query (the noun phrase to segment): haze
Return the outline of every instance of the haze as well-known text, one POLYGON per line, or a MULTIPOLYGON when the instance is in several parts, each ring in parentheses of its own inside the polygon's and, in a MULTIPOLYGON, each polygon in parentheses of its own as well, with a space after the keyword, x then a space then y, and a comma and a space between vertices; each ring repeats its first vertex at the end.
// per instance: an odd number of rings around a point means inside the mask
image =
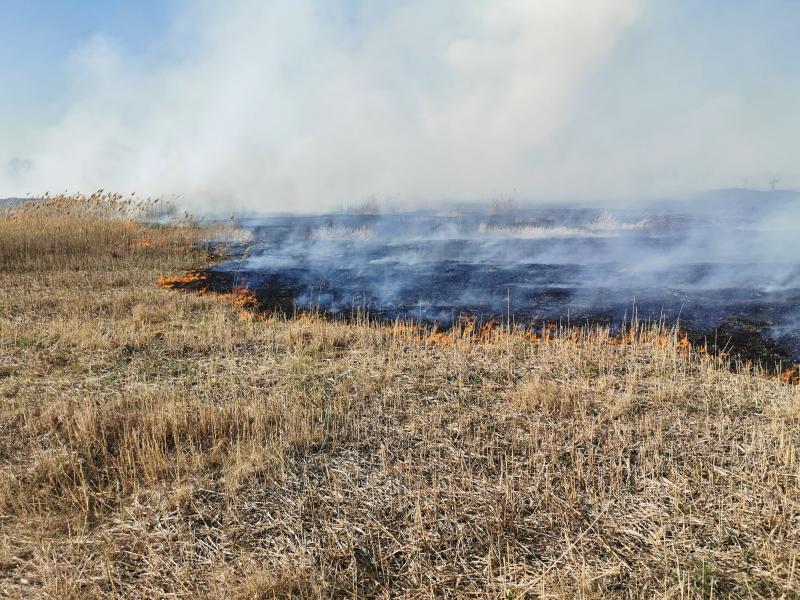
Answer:
POLYGON ((13 43, 5 45, 0 153, 0 197, 56 191, 91 191, 100 187, 142 195, 179 195, 192 209, 322 210, 371 198, 411 207, 452 200, 482 200, 500 197, 547 201, 589 199, 627 200, 678 195, 724 187, 790 187, 800 185, 800 162, 796 161, 800 122, 795 100, 800 96, 795 25, 800 21, 800 4, 783 0, 765 3, 638 0, 460 0, 422 1, 311 0, 143 3, 136 18, 83 18, 79 7, 65 25, 56 18, 70 3, 52 1, 22 3, 12 0, 5 27, 13 43), (33 49, 45 37, 50 51, 33 49))

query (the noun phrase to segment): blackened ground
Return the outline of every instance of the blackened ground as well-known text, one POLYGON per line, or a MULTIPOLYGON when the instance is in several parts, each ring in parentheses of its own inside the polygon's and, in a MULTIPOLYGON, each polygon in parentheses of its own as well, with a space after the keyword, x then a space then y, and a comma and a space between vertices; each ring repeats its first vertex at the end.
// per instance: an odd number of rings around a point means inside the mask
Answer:
POLYGON ((747 211, 735 211, 724 217, 702 214, 641 214, 632 212, 558 208, 526 210, 495 214, 477 211, 452 214, 417 213, 374 215, 279 216, 242 222, 253 231, 255 242, 209 270, 209 287, 223 291, 239 286, 254 290, 262 309, 293 315, 300 310, 317 310, 338 318, 367 313, 376 320, 413 319, 448 327, 462 316, 533 326, 555 322, 565 325, 604 324, 616 329, 635 315, 640 321, 659 321, 686 330, 694 343, 773 368, 800 360, 800 265, 790 253, 780 253, 780 240, 760 222, 749 220, 747 211))
MULTIPOLYGON (((627 307, 619 306, 579 313, 560 312, 553 306, 567 306, 573 293, 567 289, 550 289, 536 293, 530 306, 539 306, 538 311, 523 313, 515 305, 510 313, 511 323, 527 325, 535 330, 555 321, 563 326, 606 325, 616 329, 635 315, 639 320, 660 321, 667 325, 678 323, 693 344, 715 354, 726 353, 739 360, 762 365, 773 371, 778 371, 798 361, 800 357, 792 340, 782 340, 769 335, 775 321, 757 319, 757 315, 782 314, 784 307, 777 305, 737 305, 741 314, 684 305, 679 312, 660 311, 642 305, 627 307), (714 326, 705 325, 712 318, 716 318, 714 326)), ((224 271, 209 268, 204 270, 205 280, 179 286, 186 291, 207 290, 222 294, 243 287, 254 290, 258 303, 257 310, 292 316, 301 310, 318 308, 333 319, 348 319, 366 313, 373 319, 389 322, 399 319, 417 319, 445 330, 461 317, 472 316, 482 323, 493 321, 499 324, 507 322, 508 312, 493 311, 491 306, 436 307, 442 318, 429 319, 432 308, 428 305, 421 310, 412 304, 390 308, 377 308, 369 304, 353 304, 350 310, 326 310, 324 304, 299 304, 298 298, 308 293, 299 273, 270 274, 224 271)), ((326 290, 327 286, 334 287, 334 283, 322 284, 319 298, 338 295, 342 292, 326 290)))

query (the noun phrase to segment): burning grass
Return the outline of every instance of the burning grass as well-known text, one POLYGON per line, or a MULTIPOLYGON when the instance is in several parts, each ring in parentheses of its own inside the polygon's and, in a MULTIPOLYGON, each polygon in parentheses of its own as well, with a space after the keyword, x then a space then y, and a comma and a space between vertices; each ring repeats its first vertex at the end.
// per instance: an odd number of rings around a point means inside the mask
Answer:
POLYGON ((159 288, 166 289, 174 289, 185 290, 190 289, 198 291, 205 291, 207 279, 207 275, 201 271, 197 270, 192 270, 183 275, 171 276, 159 275, 156 280, 156 284, 159 288))
POLYGON ((781 382, 797 385, 800 383, 800 366, 794 364, 794 366, 782 372, 778 377, 781 382))
MULTIPOLYGON (((679 332, 636 326, 617 337, 602 329, 537 328, 531 332, 464 319, 451 331, 435 331, 406 323, 332 322, 310 314, 291 321, 253 312, 253 293, 176 293, 175 289, 207 288, 199 267, 207 257, 191 248, 169 254, 120 243, 113 259, 87 244, 85 257, 73 246, 71 258, 16 254, 24 268, 5 257, 0 308, 0 595, 23 598, 534 597, 634 598, 795 597, 800 591, 796 571, 800 542, 800 389, 744 370, 731 372, 719 359, 696 350, 679 332)), ((56 245, 33 241, 40 251, 61 252, 56 245)))

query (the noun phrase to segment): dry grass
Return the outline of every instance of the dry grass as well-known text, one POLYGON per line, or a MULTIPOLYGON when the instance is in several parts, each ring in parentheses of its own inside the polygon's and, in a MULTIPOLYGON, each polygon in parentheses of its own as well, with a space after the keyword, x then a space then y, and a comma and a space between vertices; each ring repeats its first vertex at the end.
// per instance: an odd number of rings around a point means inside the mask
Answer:
MULTIPOLYGON (((645 329, 621 344, 600 332, 532 340, 520 335, 424 335, 409 328, 333 323, 308 317, 292 321, 256 318, 227 297, 183 294, 155 287, 158 274, 180 274, 207 259, 197 251, 174 252, 182 240, 144 247, 109 240, 108 227, 119 233, 117 217, 80 229, 82 247, 61 228, 63 244, 18 232, 16 246, 2 233, 19 227, 7 214, 0 222, 0 595, 23 598, 232 598, 405 597, 722 598, 798 597, 797 561, 800 550, 800 398, 797 387, 745 373, 732 373, 660 331, 645 329)), ((154 234, 150 227, 137 223, 138 233, 154 234)), ((38 223, 38 231, 52 231, 53 223, 38 223)))
POLYGON ((166 255, 176 252, 185 252, 192 244, 210 238, 227 240, 241 234, 228 224, 203 227, 194 223, 190 215, 186 214, 179 220, 174 218, 159 226, 147 223, 160 214, 159 200, 149 199, 142 200, 101 191, 88 196, 49 196, 6 206, 0 205, 0 272, 37 270, 80 267, 88 261, 116 259, 126 263, 137 262, 151 263, 154 252, 166 255))

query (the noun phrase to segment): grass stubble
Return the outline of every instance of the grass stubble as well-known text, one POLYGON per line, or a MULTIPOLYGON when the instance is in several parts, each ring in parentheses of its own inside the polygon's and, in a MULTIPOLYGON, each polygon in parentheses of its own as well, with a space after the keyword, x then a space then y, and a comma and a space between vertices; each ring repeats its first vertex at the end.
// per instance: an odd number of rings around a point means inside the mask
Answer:
POLYGON ((158 275, 179 275, 209 261, 196 242, 213 234, 189 222, 149 226, 136 219, 142 204, 98 193, 90 198, 51 198, 39 208, 5 208, 0 223, 0 596, 19 598, 328 598, 343 597, 753 598, 798 597, 800 395, 795 387, 687 350, 673 333, 647 326, 632 329, 623 344, 602 330, 554 332, 548 340, 520 335, 421 335, 409 326, 335 322, 307 316, 292 320, 255 315, 225 295, 180 293, 155 286, 158 275))

